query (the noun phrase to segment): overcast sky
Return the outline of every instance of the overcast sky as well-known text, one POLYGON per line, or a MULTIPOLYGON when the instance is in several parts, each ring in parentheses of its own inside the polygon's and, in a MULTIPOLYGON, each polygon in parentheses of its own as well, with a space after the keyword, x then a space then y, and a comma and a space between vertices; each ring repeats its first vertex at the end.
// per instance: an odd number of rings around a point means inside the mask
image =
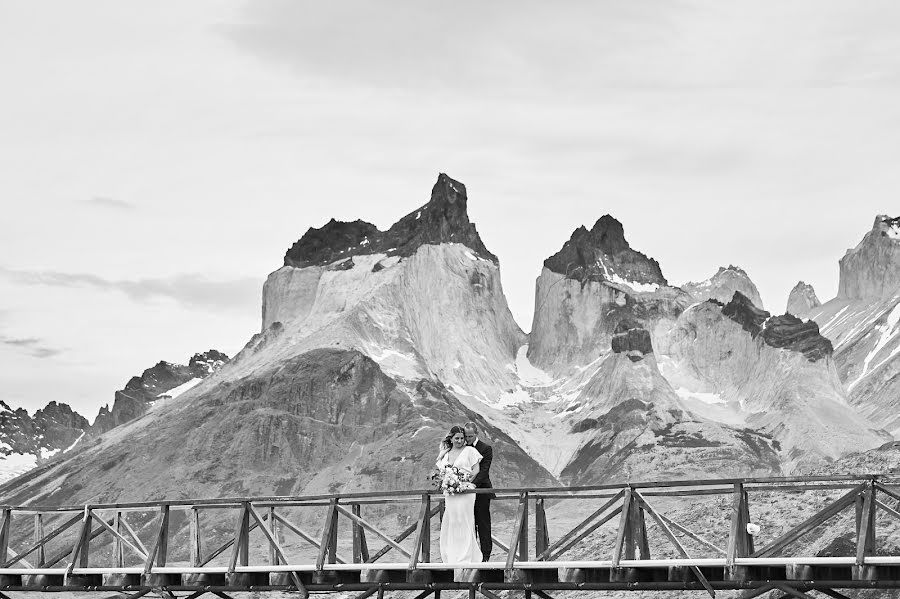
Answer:
POLYGON ((556 252, 574 229, 609 213, 621 221, 631 246, 657 259, 671 284, 708 278, 721 265, 741 265, 758 285, 767 309, 782 313, 789 290, 800 279, 813 284, 823 302, 837 293, 838 259, 869 230, 877 213, 900 214, 900 2, 758 1, 423 2, 259 1, 0 0, 0 400, 32 412, 52 400, 67 402, 90 419, 131 377, 161 360, 186 363, 192 353, 215 347, 233 356, 259 327, 261 284, 305 230, 335 219, 365 219, 383 229, 426 201, 439 171, 467 184, 470 215, 488 248, 499 257, 504 287, 514 315, 524 331, 530 329, 536 279, 543 259, 556 252))

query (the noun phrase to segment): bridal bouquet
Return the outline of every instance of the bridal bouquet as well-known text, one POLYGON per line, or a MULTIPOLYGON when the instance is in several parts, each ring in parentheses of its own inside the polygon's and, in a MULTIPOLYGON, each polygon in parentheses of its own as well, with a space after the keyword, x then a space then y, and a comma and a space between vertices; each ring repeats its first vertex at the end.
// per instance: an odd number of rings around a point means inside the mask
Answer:
POLYGON ((436 467, 429 476, 429 478, 434 488, 439 488, 446 495, 451 495, 475 488, 473 483, 471 483, 471 475, 457 467, 448 465, 443 467, 436 467))

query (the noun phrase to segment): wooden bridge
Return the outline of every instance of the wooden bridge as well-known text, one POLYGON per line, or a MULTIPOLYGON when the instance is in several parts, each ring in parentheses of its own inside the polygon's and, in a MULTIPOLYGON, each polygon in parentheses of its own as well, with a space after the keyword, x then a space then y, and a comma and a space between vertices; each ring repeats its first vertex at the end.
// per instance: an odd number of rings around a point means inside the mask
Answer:
POLYGON ((845 597, 846 589, 900 587, 900 490, 887 476, 764 478, 635 483, 584 487, 498 490, 494 506, 495 553, 487 563, 440 564, 436 551, 442 496, 433 491, 421 491, 84 505, 71 507, 3 506, 0 527, 0 599, 9 591, 121 591, 135 598, 151 592, 192 599, 208 592, 227 599, 229 592, 246 591, 344 592, 356 594, 357 599, 401 590, 414 599, 450 592, 497 599, 497 591, 516 590, 545 599, 560 591, 639 591, 694 590, 715 596, 718 590, 736 590, 746 599, 774 591, 777 598, 845 597))

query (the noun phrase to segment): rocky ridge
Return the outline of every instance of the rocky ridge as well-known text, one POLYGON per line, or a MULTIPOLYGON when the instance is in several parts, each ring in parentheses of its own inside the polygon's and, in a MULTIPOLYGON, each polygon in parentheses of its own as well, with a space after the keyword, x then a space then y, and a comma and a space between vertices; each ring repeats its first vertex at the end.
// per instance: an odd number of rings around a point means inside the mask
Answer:
POLYGON ((112 408, 107 404, 101 408, 91 428, 91 434, 100 434, 141 416, 158 401, 170 399, 187 390, 218 370, 229 360, 228 355, 213 349, 205 352, 194 354, 186 365, 177 364, 161 361, 138 376, 132 377, 123 389, 115 392, 115 400, 112 408))
POLYGON ((22 473, 45 461, 60 452, 73 448, 89 428, 88 421, 64 403, 50 402, 42 409, 37 410, 32 417, 24 408, 11 409, 5 402, 0 401, 0 482, 22 473))

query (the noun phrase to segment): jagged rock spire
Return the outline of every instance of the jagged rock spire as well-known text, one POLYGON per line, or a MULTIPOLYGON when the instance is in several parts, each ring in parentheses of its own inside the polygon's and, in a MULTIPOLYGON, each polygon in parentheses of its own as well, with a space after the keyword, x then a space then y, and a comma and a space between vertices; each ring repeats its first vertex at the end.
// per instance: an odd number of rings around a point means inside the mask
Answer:
POLYGON ((859 299, 875 300, 889 298, 900 286, 900 217, 891 217, 878 214, 871 230, 867 233, 856 247, 848 250, 840 260, 840 275, 838 298, 854 300, 859 299))
POLYGON ((564 275, 568 278, 589 281, 613 280, 617 277, 634 283, 664 285, 668 284, 656 260, 630 248, 625 238, 622 224, 610 215, 603 215, 589 231, 583 226, 578 227, 569 239, 558 252, 544 261, 544 266, 551 271, 564 275))
POLYGON ((465 185, 441 172, 433 188, 429 202, 400 219, 386 231, 382 232, 373 224, 360 220, 350 222, 330 221, 320 229, 310 228, 287 252, 283 261, 286 266, 302 267, 328 264, 356 255, 379 253, 390 255, 410 256, 421 246, 428 244, 459 243, 468 247, 478 256, 498 263, 497 257, 487 250, 479 236, 474 223, 470 223, 467 211, 467 197, 465 185))
POLYGON ((786 309, 787 313, 803 318, 808 317, 810 311, 821 306, 821 302, 817 296, 813 287, 803 281, 799 281, 791 291, 788 298, 786 309))

